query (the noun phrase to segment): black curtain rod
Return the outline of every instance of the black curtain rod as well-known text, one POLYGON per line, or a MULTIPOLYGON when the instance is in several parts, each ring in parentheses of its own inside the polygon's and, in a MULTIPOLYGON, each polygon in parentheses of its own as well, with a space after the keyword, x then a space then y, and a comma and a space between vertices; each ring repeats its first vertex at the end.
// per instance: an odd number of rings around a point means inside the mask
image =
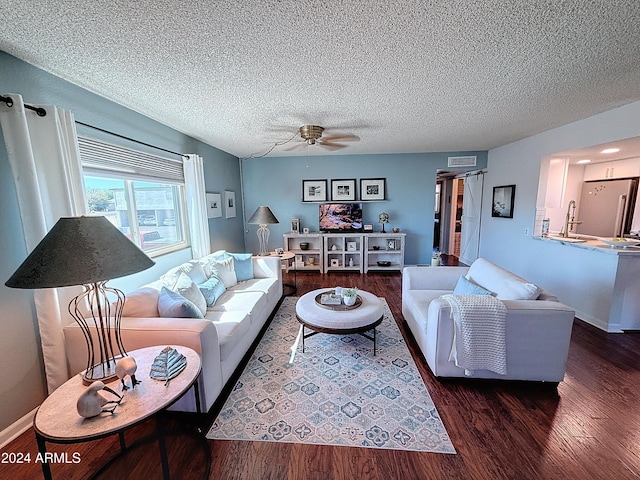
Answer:
POLYGON ((179 153, 156 146, 122 135, 91 125, 81 122, 76 120, 75 123, 98 131, 123 139, 139 144, 162 151, 183 157, 190 157, 186 154, 179 153))
MULTIPOLYGON (((175 152, 128 137, 94 126, 76 120, 75 123, 114 136, 136 143, 152 148, 179 156, 188 158, 188 155, 175 152)), ((46 109, 39 107, 35 107, 24 103, 25 108, 35 111, 37 115, 42 117, 46 116, 46 109)), ((0 95, 0 101, 4 102, 8 107, 12 107, 14 103, 12 98, 0 95)))
MULTIPOLYGON (((37 115, 42 117, 46 116, 46 111, 44 108, 31 106, 33 105, 24 104, 24 107, 37 113, 37 115)), ((0 95, 0 101, 3 101, 8 107, 12 107, 14 103, 12 98, 0 95)))

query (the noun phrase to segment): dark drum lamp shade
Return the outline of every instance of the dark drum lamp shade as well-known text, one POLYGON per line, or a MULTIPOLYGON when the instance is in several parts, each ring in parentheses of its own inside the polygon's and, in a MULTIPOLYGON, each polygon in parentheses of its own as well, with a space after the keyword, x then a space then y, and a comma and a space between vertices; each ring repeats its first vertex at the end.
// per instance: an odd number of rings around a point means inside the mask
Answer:
POLYGON ((257 236, 258 236, 260 248, 260 255, 268 255, 268 240, 270 232, 267 226, 269 224, 278 224, 279 222, 275 216, 267 206, 259 206, 247 222, 249 224, 258 224, 257 236))
POLYGON ((4 285, 14 288, 34 289, 84 285, 84 292, 73 299, 68 310, 83 330, 88 350, 87 370, 83 373, 85 380, 91 382, 97 380, 107 381, 115 377, 115 359, 127 355, 120 338, 120 321, 125 299, 123 291, 105 286, 108 280, 132 274, 150 268, 155 263, 104 217, 100 216, 62 217, 58 221, 4 285), (93 319, 96 335, 91 334, 90 325, 85 316, 85 299, 88 303, 90 315, 93 319), (109 323, 109 318, 113 318, 113 329, 109 323), (115 302, 107 295, 115 296, 115 302), (119 351, 116 355, 114 343, 119 351))

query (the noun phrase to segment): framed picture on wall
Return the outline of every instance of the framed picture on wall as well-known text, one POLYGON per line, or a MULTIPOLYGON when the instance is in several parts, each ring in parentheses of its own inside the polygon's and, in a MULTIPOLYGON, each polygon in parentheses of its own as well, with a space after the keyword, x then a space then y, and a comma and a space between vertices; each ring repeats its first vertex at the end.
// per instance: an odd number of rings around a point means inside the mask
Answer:
POLYGON ((332 201, 354 201, 356 198, 356 179, 340 179, 338 180, 331 180, 332 195, 331 198, 332 201))
POLYGON ((231 191, 224 191, 225 210, 227 219, 236 217, 236 203, 235 192, 231 191))
POLYGON ((217 193, 206 193, 207 207, 207 218, 218 218, 222 216, 221 194, 217 193))
POLYGON ((327 201, 327 180, 302 180, 302 202, 323 202, 327 201))
POLYGON ((360 199, 363 201, 380 201, 385 200, 385 195, 386 179, 382 178, 374 179, 364 178, 360 180, 360 199))
POLYGON ((492 217, 513 218, 514 203, 515 195, 515 185, 507 185, 505 186, 499 186, 493 187, 492 208, 492 217))

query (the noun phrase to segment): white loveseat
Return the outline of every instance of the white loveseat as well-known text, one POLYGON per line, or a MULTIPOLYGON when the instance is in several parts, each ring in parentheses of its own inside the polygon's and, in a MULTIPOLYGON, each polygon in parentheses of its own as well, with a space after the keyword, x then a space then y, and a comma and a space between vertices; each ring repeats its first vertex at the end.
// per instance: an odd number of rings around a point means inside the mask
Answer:
MULTIPOLYGON (((198 352, 202 359, 202 371, 199 380, 201 409, 208 412, 283 296, 280 259, 276 257, 253 257, 248 254, 230 254, 220 251, 201 259, 191 261, 170 270, 157 281, 126 294, 126 299, 121 326, 121 337, 127 351, 150 346, 173 346, 179 351, 181 346, 186 346, 198 352), (195 307, 195 315, 203 318, 166 317, 171 314, 180 315, 193 313, 195 307), (175 300, 177 292, 181 301, 167 305, 167 300, 175 300)), ((81 372, 86 366, 86 345, 81 329, 74 323, 64 327, 66 349, 70 372, 81 372)), ((196 411, 195 395, 190 390, 172 409, 187 411, 196 411)))
POLYGON ((405 267, 403 271, 402 296, 402 312, 433 374, 438 377, 461 377, 560 382, 564 377, 572 328, 575 312, 551 294, 485 259, 479 258, 469 267, 405 267), (451 313, 451 304, 440 296, 454 292, 463 275, 465 284, 479 285, 503 301, 506 311, 505 333, 507 374, 503 375, 487 370, 475 370, 469 373, 457 366, 450 356, 454 339, 454 323, 451 313))

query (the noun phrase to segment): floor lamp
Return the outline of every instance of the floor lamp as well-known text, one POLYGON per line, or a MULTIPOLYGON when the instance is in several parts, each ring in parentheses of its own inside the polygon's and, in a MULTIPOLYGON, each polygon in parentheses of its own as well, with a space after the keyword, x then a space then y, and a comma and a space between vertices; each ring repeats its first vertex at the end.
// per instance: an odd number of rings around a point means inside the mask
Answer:
POLYGON ((127 354, 121 340, 120 324, 125 298, 123 291, 106 286, 108 280, 139 272, 153 266, 154 262, 103 216, 83 217, 62 218, 58 221, 5 284, 7 287, 29 289, 53 288, 82 285, 84 290, 70 302, 68 310, 82 329, 87 346, 87 367, 83 374, 83 380, 88 383, 98 380, 107 381, 115 379, 115 361, 127 354))
POLYGON ((259 226, 257 233, 259 241, 260 252, 259 255, 263 256, 269 254, 268 248, 269 230, 267 226, 269 224, 277 224, 279 222, 271 211, 268 206, 259 206, 247 222, 249 224, 258 224, 259 226))

